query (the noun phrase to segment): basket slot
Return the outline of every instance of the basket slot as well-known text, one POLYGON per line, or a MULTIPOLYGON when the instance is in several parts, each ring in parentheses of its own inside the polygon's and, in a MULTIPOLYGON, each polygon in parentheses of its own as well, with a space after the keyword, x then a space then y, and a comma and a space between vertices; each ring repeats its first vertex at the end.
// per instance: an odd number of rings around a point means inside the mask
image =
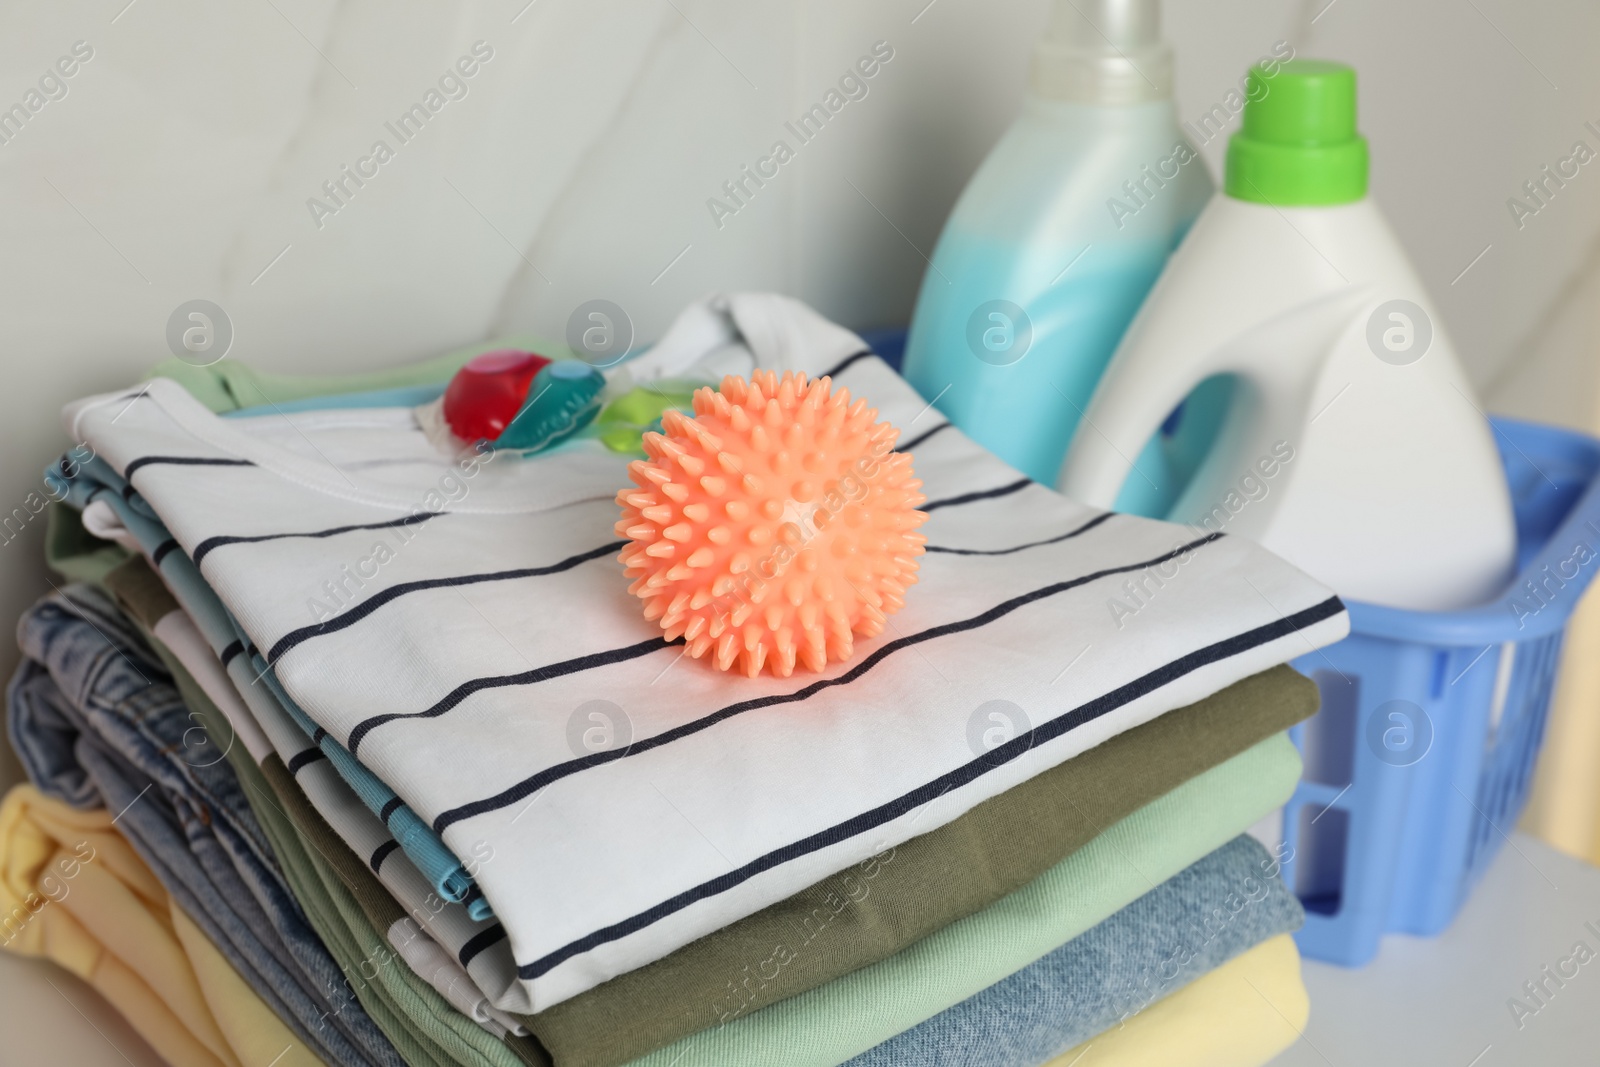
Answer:
POLYGON ((1465 874, 1467 886, 1474 884, 1519 817, 1527 799, 1544 733, 1559 660, 1561 642, 1559 634, 1507 647, 1518 649, 1515 656, 1502 656, 1503 672, 1496 682, 1495 694, 1501 716, 1487 737, 1483 772, 1479 782, 1465 874))
POLYGON ((1298 847, 1295 851, 1294 890, 1308 913, 1333 917, 1339 913, 1343 901, 1345 880, 1345 863, 1350 827, 1350 814, 1342 808, 1308 803, 1298 809, 1298 847))
POLYGON ((1317 714, 1305 724, 1301 744, 1304 767, 1302 774, 1304 781, 1340 788, 1351 785, 1354 773, 1360 688, 1359 680, 1331 670, 1318 670, 1311 675, 1321 691, 1322 706, 1317 714))

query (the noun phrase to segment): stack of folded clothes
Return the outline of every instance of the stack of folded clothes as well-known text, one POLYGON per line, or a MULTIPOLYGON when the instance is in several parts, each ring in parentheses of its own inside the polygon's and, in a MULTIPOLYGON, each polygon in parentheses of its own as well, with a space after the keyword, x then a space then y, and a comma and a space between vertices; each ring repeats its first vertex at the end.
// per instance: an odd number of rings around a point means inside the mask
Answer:
POLYGON ((9 689, 9 735, 31 778, 0 805, 0 918, 10 950, 48 956, 93 982, 172 1063, 641 1066, 1046 1063, 1262 1064, 1294 1039, 1308 1012, 1291 934, 1303 917, 1270 852, 1244 832, 1286 800, 1301 768, 1285 730, 1316 710, 1316 689, 1284 661, 1344 636, 1347 616, 1329 591, 1250 542, 1082 507, 1019 476, 954 430, 855 336, 785 298, 752 293, 696 304, 653 350, 611 372, 617 388, 770 368, 831 375, 899 428, 927 497, 920 581, 885 631, 824 672, 750 678, 710 670, 644 619, 618 564, 615 497, 630 458, 587 435, 533 458, 442 451, 424 415, 453 371, 485 345, 391 375, 316 380, 268 378, 236 364, 164 366, 145 384, 68 407, 74 447, 51 472, 50 565, 69 580, 20 620, 21 666, 9 689))

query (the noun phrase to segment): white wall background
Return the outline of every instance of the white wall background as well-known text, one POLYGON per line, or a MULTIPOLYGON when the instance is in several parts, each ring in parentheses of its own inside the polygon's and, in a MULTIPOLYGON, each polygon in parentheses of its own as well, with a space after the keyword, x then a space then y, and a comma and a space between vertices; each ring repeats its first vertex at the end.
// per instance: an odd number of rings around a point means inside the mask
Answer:
MULTIPOLYGON (((854 327, 903 323, 942 222, 962 184, 1014 112, 1046 0, 504 0, 451 4, 313 0, 76 0, 39 4, 0 2, 0 108, 18 100, 75 41, 88 41, 95 54, 0 152, 0 514, 21 502, 64 441, 55 414, 69 398, 126 384, 166 353, 165 323, 177 304, 203 297, 224 306, 237 330, 231 357, 277 371, 377 369, 514 329, 558 337, 576 304, 600 296, 622 304, 647 339, 686 301, 716 288, 781 288, 854 327), (717 229, 704 202, 879 39, 896 50, 864 99, 851 104, 736 216, 717 229), (320 230, 305 204, 343 164, 353 164, 400 114, 481 38, 495 55, 449 104, 320 230)), ((1600 7, 1589 0, 1213 0, 1166 4, 1181 117, 1198 118, 1275 42, 1356 64, 1361 78, 1361 123, 1373 146, 1373 187, 1437 299, 1476 381, 1521 411, 1586 423, 1593 416, 1594 317, 1547 326, 1596 273, 1600 163, 1590 165, 1519 232, 1504 201, 1581 138, 1600 151, 1600 72, 1600 7), (1516 368, 1535 352, 1538 373, 1524 379, 1516 368)), ((10 619, 46 587, 37 524, 0 550, 0 617, 10 619)), ((9 674, 16 653, 4 642, 0 670, 9 674)), ((1219 170, 1223 139, 1204 150, 1219 170)))

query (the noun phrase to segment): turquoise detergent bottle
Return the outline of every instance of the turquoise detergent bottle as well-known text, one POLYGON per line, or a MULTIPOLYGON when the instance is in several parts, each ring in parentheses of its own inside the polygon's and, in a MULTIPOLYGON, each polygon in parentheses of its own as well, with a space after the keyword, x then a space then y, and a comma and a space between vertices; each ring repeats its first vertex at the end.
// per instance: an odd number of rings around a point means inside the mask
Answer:
MULTIPOLYGON (((1169 256, 1214 191, 1202 158, 1180 131, 1171 94, 1171 52, 1159 36, 1157 0, 1058 0, 1044 37, 1035 50, 1022 112, 969 182, 946 225, 920 289, 903 366, 906 378, 965 433, 1037 481, 1054 486, 1068 444, 1120 339, 1169 256)), ((1153 438, 1118 504, 1120 509, 1162 515, 1176 491, 1153 438)))

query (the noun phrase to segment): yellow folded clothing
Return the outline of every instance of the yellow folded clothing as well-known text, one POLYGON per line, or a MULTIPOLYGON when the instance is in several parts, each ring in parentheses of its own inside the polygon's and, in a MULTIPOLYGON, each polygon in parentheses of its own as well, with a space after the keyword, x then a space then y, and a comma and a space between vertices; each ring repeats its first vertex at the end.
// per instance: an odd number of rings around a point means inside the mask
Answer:
POLYGON ((1045 1067, 1068 1067, 1082 1059, 1084 1067, 1237 1067, 1262 1067, 1297 1040, 1307 1021, 1310 1004, 1301 978, 1300 959, 1291 934, 1273 937, 1145 1009, 1121 1025, 1062 1054, 1045 1067))
POLYGON ((49 959, 87 982, 111 1003, 172 1067, 316 1067, 321 1063, 278 1019, 175 903, 145 863, 117 831, 109 811, 78 811, 23 784, 11 790, 0 804, 0 947, 17 954, 49 959))

